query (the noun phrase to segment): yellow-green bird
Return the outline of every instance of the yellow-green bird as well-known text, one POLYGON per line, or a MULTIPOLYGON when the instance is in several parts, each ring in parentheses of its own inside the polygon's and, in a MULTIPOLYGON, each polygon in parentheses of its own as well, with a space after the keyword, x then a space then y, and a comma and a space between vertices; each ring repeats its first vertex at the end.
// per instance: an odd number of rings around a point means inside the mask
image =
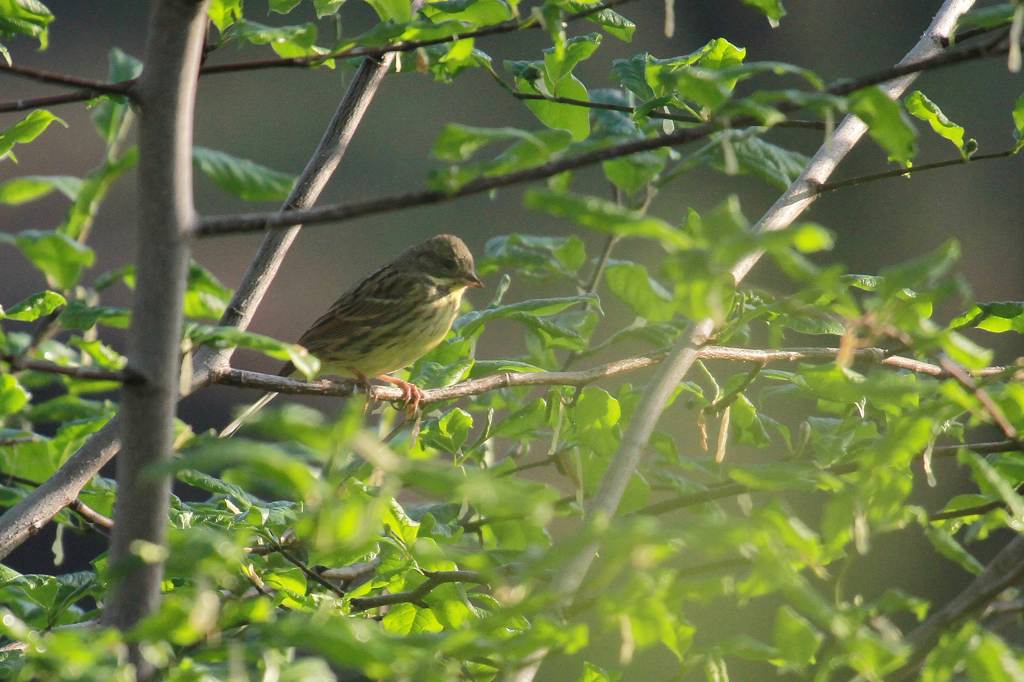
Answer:
MULTIPOLYGON (((462 240, 453 235, 443 234, 431 238, 409 249, 346 292, 299 338, 298 343, 320 360, 322 374, 353 378, 367 385, 372 377, 400 386, 403 392, 403 400, 411 410, 416 410, 423 397, 423 391, 414 384, 388 375, 411 364, 439 344, 447 334, 457 316, 465 289, 484 286, 475 271, 473 256, 462 240)), ((278 394, 268 393, 247 409, 220 433, 223 438, 232 435, 247 418, 271 401, 278 394)), ((289 362, 279 373, 289 377, 296 369, 289 362)))

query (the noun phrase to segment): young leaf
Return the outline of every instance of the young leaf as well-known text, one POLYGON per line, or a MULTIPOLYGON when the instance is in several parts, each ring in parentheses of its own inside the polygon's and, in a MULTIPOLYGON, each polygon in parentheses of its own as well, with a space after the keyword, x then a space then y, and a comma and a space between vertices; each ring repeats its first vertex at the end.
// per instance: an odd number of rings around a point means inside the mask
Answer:
POLYGON ((295 177, 266 167, 249 160, 236 157, 226 153, 197 146, 193 148, 193 163, 208 177, 222 189, 244 200, 251 201, 278 201, 287 198, 295 182, 295 177))
POLYGON ((241 347, 259 351, 271 357, 292 363, 297 371, 308 379, 313 378, 319 370, 319 361, 301 346, 280 341, 267 336, 240 330, 234 327, 228 327, 197 324, 191 324, 186 327, 184 336, 196 344, 210 345, 215 348, 241 347))
POLYGON ((938 106, 919 90, 915 90, 912 94, 906 97, 904 101, 908 112, 915 117, 928 123, 935 133, 954 144, 965 159, 968 155, 964 139, 964 128, 948 119, 938 106))
POLYGON ((664 322, 672 319, 676 312, 676 307, 671 293, 649 275, 646 267, 640 264, 622 261, 613 261, 608 264, 605 270, 605 280, 610 290, 633 309, 636 314, 652 322, 664 322))
POLYGON ((7 311, 0 310, 0 319, 7 319, 30 322, 49 314, 67 303, 62 295, 52 291, 46 291, 34 294, 14 305, 7 311))
MULTIPOLYGON (((91 114, 92 120, 100 135, 106 142, 108 149, 121 137, 123 128, 131 111, 126 96, 107 95, 97 99, 98 101, 91 114)), ((143 65, 141 61, 115 47, 110 50, 108 58, 108 81, 112 83, 124 82, 138 77, 142 70, 143 65)))
POLYGON ((782 0, 741 0, 745 4, 755 8, 762 12, 768 19, 770 24, 773 28, 777 27, 782 17, 785 16, 786 12, 783 6, 782 0))
POLYGON ((37 39, 40 50, 45 50, 48 45, 48 25, 54 20, 54 16, 46 6, 39 0, 3 0, 0 4, 0 35, 6 36, 22 35, 37 39))
POLYGON ((0 234, 0 244, 5 243, 14 245, 40 270, 45 274, 49 284, 55 288, 68 289, 76 284, 83 270, 93 264, 96 255, 92 250, 61 233, 30 230, 14 235, 0 234))
POLYGON ((58 190, 68 198, 74 200, 82 185, 82 179, 70 176, 24 176, 0 183, 0 203, 8 205, 19 205, 33 201, 46 196, 54 190, 58 190))
POLYGON ((1014 125, 1014 136, 1016 143, 1013 152, 1018 154, 1024 147, 1024 95, 1021 95, 1016 101, 1012 113, 1012 117, 1014 125))
POLYGON ((887 96, 879 87, 873 86, 854 93, 850 98, 850 110, 860 118, 868 127, 870 136, 887 152, 890 159, 907 166, 916 154, 916 130, 908 121, 901 107, 887 96))
POLYGON ((8 374, 0 374, 0 416, 3 416, 16 413, 22 410, 28 402, 30 395, 19 383, 17 379, 12 375, 8 374))
POLYGON ((613 202, 595 197, 553 192, 544 190, 529 190, 524 197, 524 206, 546 212, 557 217, 569 219, 592 229, 625 237, 642 237, 656 240, 668 249, 685 249, 692 246, 692 241, 683 233, 664 221, 618 205, 613 202))
POLYGON ((208 16, 219 32, 223 32, 234 23, 242 19, 243 15, 243 8, 242 4, 243 0, 211 0, 207 10, 208 16))
POLYGON ((0 132, 0 161, 10 155, 11 161, 18 161, 12 151, 15 144, 25 144, 34 140, 48 128, 51 123, 57 122, 66 127, 68 126, 64 121, 45 109, 38 109, 33 111, 20 121, 12 126, 0 132))

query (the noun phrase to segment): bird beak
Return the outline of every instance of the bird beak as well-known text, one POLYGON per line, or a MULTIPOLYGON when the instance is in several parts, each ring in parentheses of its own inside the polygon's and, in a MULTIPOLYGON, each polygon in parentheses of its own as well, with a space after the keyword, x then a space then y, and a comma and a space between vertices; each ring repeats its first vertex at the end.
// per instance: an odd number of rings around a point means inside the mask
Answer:
POLYGON ((474 272, 466 277, 467 288, 483 288, 484 284, 474 272))

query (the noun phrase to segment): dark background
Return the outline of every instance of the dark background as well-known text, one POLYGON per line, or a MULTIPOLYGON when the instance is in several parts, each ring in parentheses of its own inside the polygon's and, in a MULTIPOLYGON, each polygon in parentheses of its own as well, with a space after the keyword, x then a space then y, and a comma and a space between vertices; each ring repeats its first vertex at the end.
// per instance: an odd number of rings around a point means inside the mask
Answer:
MULTIPOLYGON (((845 263, 852 272, 872 273, 930 250, 952 237, 962 244, 961 271, 979 300, 1024 299, 1022 213, 1024 206, 1024 165, 1017 156, 856 187, 823 196, 806 215, 837 234, 837 248, 826 258, 845 263)), ((610 60, 647 50, 659 58, 688 53, 718 35, 748 49, 747 60, 785 60, 814 70, 827 80, 869 73, 895 63, 916 40, 940 2, 919 0, 790 0, 781 27, 772 30, 763 16, 735 0, 678 1, 675 37, 662 35, 663 3, 640 0, 619 9, 640 26, 631 45, 606 36, 600 50, 576 72, 590 88, 609 87, 610 60)), ((344 289, 412 243, 442 231, 458 233, 478 255, 489 238, 503 233, 580 234, 595 255, 601 238, 521 207, 519 187, 451 203, 303 230, 256 317, 253 330, 291 341, 344 289)), ((535 118, 480 71, 467 72, 447 87, 409 69, 386 78, 341 166, 319 203, 385 196, 422 187, 432 163, 428 149, 445 123, 539 128, 535 118)), ((205 76, 199 89, 195 141, 291 173, 300 172, 347 85, 352 69, 280 70, 205 76)), ((9 43, 16 63, 103 79, 109 50, 113 45, 141 58, 149 3, 126 1, 95 3, 52 1, 51 48, 38 53, 27 40, 9 43)), ((927 73, 914 83, 979 142, 981 153, 1004 150, 1012 145, 1010 108, 1024 89, 1022 77, 1008 73, 1003 61, 992 59, 927 73)), ((896 583, 920 596, 941 597, 965 583, 967 576, 946 564, 939 570, 926 540, 903 533, 878 541, 850 576, 869 593, 896 583)), ((16 150, 20 163, 0 162, 0 181, 27 174, 83 175, 99 163, 104 150, 81 104, 54 108, 70 127, 53 126, 34 143, 16 150)), ((749 218, 755 220, 779 192, 754 180, 697 171, 663 189, 650 210, 671 222, 679 221, 689 206, 703 213, 734 192, 749 218)), ((85 280, 131 261, 135 248, 135 181, 130 173, 116 183, 102 207, 90 240, 98 261, 85 280)), ((238 283, 262 237, 253 235, 199 241, 194 257, 231 287, 238 283)), ((224 426, 233 406, 256 397, 234 389, 213 388, 184 402, 179 415, 198 429, 224 426)), ((39 274, 11 248, 0 249, 0 304, 9 305, 45 286, 39 274)), ((50 229, 61 221, 67 203, 55 196, 19 208, 0 208, 0 230, 50 229)), ((494 60, 538 58, 549 41, 539 30, 476 41, 494 60)), ((885 154, 866 138, 833 176, 838 179, 886 169, 885 154)), ((11 564, 20 570, 50 571, 52 528, 12 555, 11 564)), ((254 209, 226 195, 196 173, 197 206, 205 214, 254 209)), ((953 147, 922 127, 918 165, 955 156, 953 147)), ((298 23, 313 18, 306 4, 287 17, 266 14, 264 2, 249 0, 246 18, 264 23, 298 23)), ((56 93, 61 90, 7 77, 0 80, 2 100, 56 93)), ((520 351, 498 327, 483 336, 479 356, 497 357, 520 351)), ((818 147, 820 132, 784 130, 771 139, 810 154, 818 147)), ((373 20, 367 7, 352 2, 342 9, 346 33, 358 32, 373 20)), ((978 337, 997 349, 997 361, 1008 362, 1022 352, 1017 337, 978 337)), ((98 545, 66 536, 72 569, 91 558, 98 545)), ((616 254, 643 261, 657 255, 644 244, 625 242, 616 254)), ((271 53, 229 47, 211 55, 212 63, 271 53)), ((604 194, 606 190, 594 171, 578 173, 576 188, 604 194)), ((239 365, 270 370, 276 362, 240 353, 239 365)), ((536 296, 538 289, 515 281, 506 300, 536 296)), ((937 471, 946 487, 964 485, 954 466, 937 471)), ((604 330, 629 318, 613 304, 604 330)), ((128 305, 128 293, 120 290, 104 302, 128 305)), ((771 286, 773 278, 760 267, 751 278, 771 286)), ((487 304, 489 291, 470 293, 474 305, 487 304)), ((598 30, 582 21, 570 27, 570 34, 598 30)), ((104 329, 105 338, 123 348, 123 335, 104 329)), ((0 128, 14 124, 20 114, 0 114, 0 128)), ((924 493, 941 505, 941 495, 924 493)))

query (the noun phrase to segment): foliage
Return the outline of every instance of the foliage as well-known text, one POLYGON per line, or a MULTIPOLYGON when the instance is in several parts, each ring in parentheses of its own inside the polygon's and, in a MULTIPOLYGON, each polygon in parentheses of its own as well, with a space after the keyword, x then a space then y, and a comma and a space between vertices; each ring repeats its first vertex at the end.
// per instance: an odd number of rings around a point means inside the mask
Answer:
MULTIPOLYGON (((919 592, 850 593, 843 574, 883 536, 928 538, 937 560, 976 575, 983 569, 973 544, 1024 528, 1019 441, 991 451, 974 446, 992 421, 1024 430, 1024 396, 1019 367, 962 378, 883 365, 855 351, 881 346, 975 371, 994 361, 977 334, 1024 334, 1024 302, 971 300, 956 273, 956 242, 870 276, 851 272, 827 259, 835 238, 823 226, 805 222, 774 233, 755 233, 735 196, 702 213, 659 217, 648 212, 649 196, 702 166, 786 188, 808 161, 772 136, 797 107, 830 120, 835 112, 856 112, 890 160, 909 166, 917 154, 915 117, 970 158, 978 145, 920 90, 896 103, 875 86, 835 98, 811 70, 782 63, 747 61, 747 50, 719 37, 683 56, 657 58, 645 52, 610 63, 611 81, 595 88, 575 72, 578 65, 602 54, 604 35, 629 43, 642 35, 632 21, 609 7, 584 17, 601 33, 577 31, 574 13, 592 10, 592 3, 549 0, 527 11, 514 0, 443 0, 414 11, 409 0, 367 0, 380 21, 365 34, 328 37, 340 0, 270 0, 270 11, 289 16, 303 6, 317 21, 268 27, 240 0, 212 0, 208 12, 220 43, 307 59, 312 68, 345 68, 337 52, 416 41, 415 68, 446 84, 468 69, 482 69, 532 113, 536 129, 448 123, 434 142, 431 187, 451 192, 479 178, 518 173, 557 160, 711 122, 717 129, 689 154, 663 148, 603 160, 600 170, 622 200, 598 197, 569 173, 525 193, 524 206, 583 230, 562 237, 515 233, 492 239, 478 256, 479 274, 503 277, 489 305, 464 311, 443 343, 407 370, 407 379, 431 388, 502 374, 557 372, 595 356, 616 359, 668 349, 695 319, 713 319, 716 343, 748 347, 839 346, 834 356, 773 365, 710 360, 678 387, 639 471, 629 480, 620 515, 592 525, 580 522, 631 425, 648 376, 638 373, 589 383, 506 387, 428 406, 421 423, 383 444, 375 435, 395 426, 399 411, 350 399, 336 418, 294 404, 263 412, 237 438, 221 439, 178 422, 171 472, 183 494, 172 499, 168 548, 138 546, 140 560, 166 562, 161 608, 126 634, 104 627, 65 627, 95 620, 113 578, 104 553, 83 573, 24 575, 0 566, 0 634, 26 647, 0 653, 0 674, 9 679, 130 679, 125 643, 136 642, 165 679, 328 679, 356 672, 374 679, 500 679, 548 649, 572 656, 572 676, 589 682, 638 675, 654 660, 673 678, 727 679, 729 667, 809 677, 883 679, 905 664, 913 649, 906 633, 938 607, 919 592), (470 33, 508 22, 543 30, 551 47, 497 69, 470 33), (977 488, 929 510, 911 500, 916 469, 953 454, 977 488), (601 559, 570 607, 551 587, 576 553, 598 542, 601 559), (775 293, 736 283, 733 268, 763 251, 786 279, 775 293), (753 605, 771 614, 723 636, 715 616, 753 605), (478 341, 497 334, 519 341, 519 353, 496 360, 477 356, 478 341), (546 298, 519 298, 519 282, 542 283, 546 298), (611 259, 588 243, 617 247, 611 259)), ((134 117, 123 95, 96 97, 92 117, 106 153, 87 177, 24 175, 0 183, 0 203, 13 206, 60 196, 72 202, 59 226, 0 235, 5 260, 19 254, 39 271, 39 292, 0 308, 0 501, 9 508, 48 478, 116 413, 116 382, 47 371, 27 360, 119 372, 127 363, 108 331, 130 325, 130 311, 108 303, 112 290, 135 287, 132 265, 97 274, 88 235, 101 201, 139 154, 123 142, 134 117)), ((199 262, 190 264, 184 307, 183 354, 200 345, 252 348, 316 376, 318 361, 296 345, 217 324, 232 292, 199 262)), ((1020 648, 994 630, 971 621, 948 629, 923 666, 924 679, 1021 679, 1020 648)), ((214 184, 246 201, 282 200, 293 187, 292 176, 218 150, 195 148, 194 163, 214 184)), ((32 38, 45 48, 50 12, 36 0, 0 0, 0 36, 32 38)), ((0 133, 0 155, 11 159, 61 118, 38 108, 0 133)), ((110 517, 116 483, 98 475, 80 492, 79 503, 110 517)), ((142 65, 120 50, 110 52, 110 82, 135 78, 142 65)), ((97 531, 80 508, 67 508, 54 519, 63 533, 97 531)), ((968 18, 962 26, 1001 27, 1012 21, 1018 6, 968 18)), ((776 25, 787 12, 779 0, 742 0, 776 25)), ((1024 135, 1024 98, 1012 111, 1017 149, 1024 135)))

